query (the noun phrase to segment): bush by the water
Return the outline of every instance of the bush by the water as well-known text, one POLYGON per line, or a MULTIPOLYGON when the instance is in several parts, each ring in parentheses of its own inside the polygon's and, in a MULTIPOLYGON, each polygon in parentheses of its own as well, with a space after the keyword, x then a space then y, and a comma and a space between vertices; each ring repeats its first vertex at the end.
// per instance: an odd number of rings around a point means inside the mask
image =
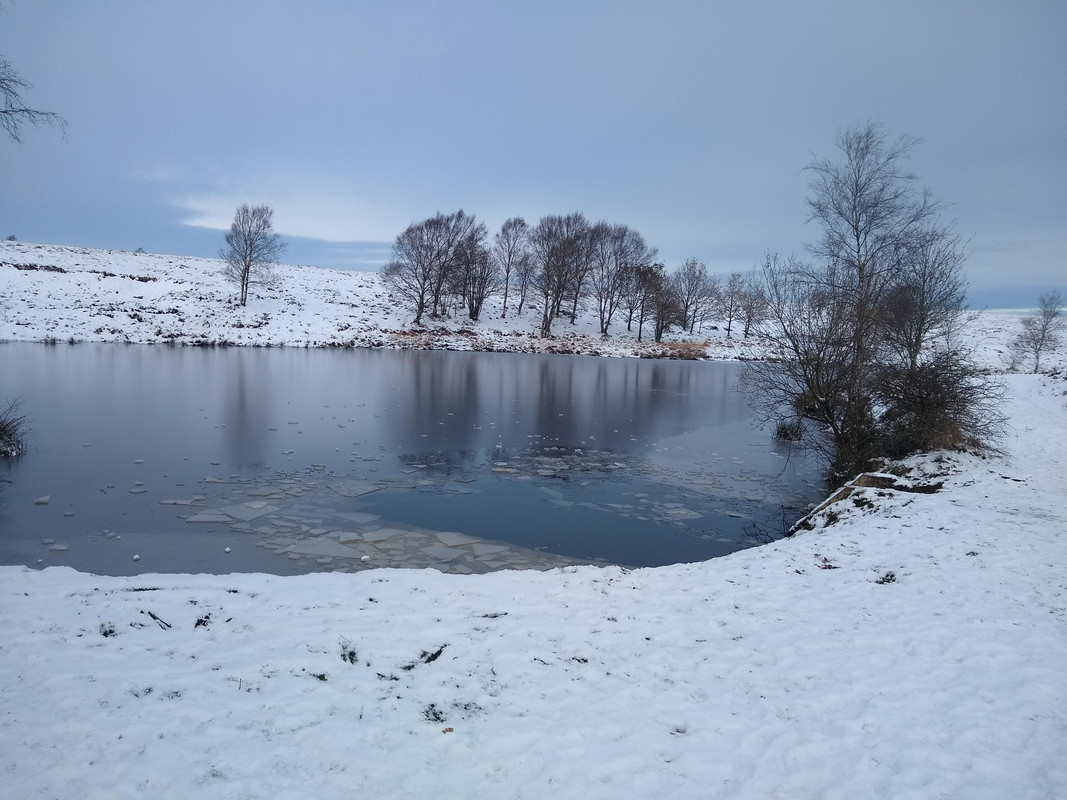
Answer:
POLYGON ((26 418, 18 413, 19 402, 11 400, 4 409, 0 410, 0 457, 13 457, 21 455, 25 451, 26 429, 26 418))

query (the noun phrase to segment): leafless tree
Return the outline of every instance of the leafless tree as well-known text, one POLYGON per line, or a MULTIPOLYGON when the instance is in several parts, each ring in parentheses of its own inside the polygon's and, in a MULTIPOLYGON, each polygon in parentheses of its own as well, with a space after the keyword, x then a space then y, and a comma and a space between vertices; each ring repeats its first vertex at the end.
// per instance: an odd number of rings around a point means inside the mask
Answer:
POLYGON ((614 315, 622 302, 628 279, 636 265, 652 263, 656 256, 656 250, 648 246, 640 234, 625 225, 599 223, 590 230, 591 264, 590 282, 598 313, 601 335, 607 335, 614 315))
MULTIPOLYGON (((851 327, 847 308, 817 279, 818 271, 792 257, 784 262, 772 254, 762 265, 763 282, 767 297, 767 316, 756 325, 756 331, 776 344, 777 356, 774 360, 747 363, 744 378, 758 420, 762 423, 772 422, 799 431, 807 445, 831 462, 835 461, 837 441, 846 438, 845 421, 859 416, 848 409, 849 395, 848 351, 851 345, 851 327)), ((867 431, 873 440, 873 411, 867 431)))
POLYGON ((37 126, 45 125, 56 127, 65 132, 67 122, 55 112, 44 112, 27 107, 22 98, 22 91, 32 89, 32 85, 20 77, 8 60, 0 56, 0 126, 12 141, 18 143, 22 141, 22 126, 26 124, 37 126))
POLYGON ((525 294, 525 287, 528 280, 528 264, 530 257, 528 241, 529 227, 522 217, 514 217, 505 221, 500 230, 494 237, 492 254, 502 276, 503 300, 502 318, 506 318, 508 308, 509 292, 513 278, 519 283, 520 295, 519 314, 525 294))
POLYGON ((873 403, 869 383, 880 342, 881 307, 900 254, 911 248, 940 210, 927 191, 918 189, 916 176, 905 169, 905 162, 919 140, 905 135, 890 143, 879 124, 870 123, 846 130, 837 138, 842 160, 816 159, 807 169, 813 174, 808 201, 810 219, 819 223, 823 237, 807 249, 823 265, 815 279, 829 292, 830 301, 843 306, 851 344, 838 365, 847 379, 838 405, 840 414, 836 445, 835 470, 841 477, 862 470, 878 449, 872 433, 873 403))
POLYGON ((663 265, 657 263, 644 273, 645 280, 649 282, 648 295, 648 302, 651 309, 654 328, 654 342, 661 342, 663 335, 675 326, 683 327, 684 323, 683 309, 677 290, 667 274, 663 265))
POLYGON ((527 252, 524 258, 519 262, 516 274, 516 288, 519 293, 519 302, 515 312, 521 316, 530 287, 532 286, 535 273, 535 265, 531 253, 527 252))
POLYGON ((867 384, 869 369, 876 355, 882 301, 900 253, 906 250, 940 209, 926 190, 916 189, 917 177, 905 169, 904 163, 919 140, 905 135, 890 143, 880 125, 872 123, 842 131, 837 142, 843 160, 817 159, 807 169, 813 174, 808 200, 809 220, 819 222, 823 237, 807 249, 824 265, 818 278, 836 302, 843 304, 848 312, 851 346, 840 365, 848 377, 841 406, 842 416, 837 446, 838 471, 843 474, 860 470, 867 461, 872 399, 867 384))
POLYGON ((748 338, 755 325, 765 318, 767 310, 767 299, 760 274, 756 271, 745 276, 743 289, 741 293, 740 318, 743 323, 743 337, 748 338))
POLYGON ((697 324, 703 320, 715 296, 716 284, 708 274, 706 264, 699 259, 690 257, 672 274, 671 279, 681 305, 683 317, 682 325, 690 334, 694 333, 697 324))
POLYGON ((224 262, 223 275, 238 285, 240 290, 240 302, 242 306, 246 305, 249 286, 253 283, 266 283, 271 279, 272 270, 285 248, 280 236, 274 232, 272 223, 273 211, 269 206, 250 206, 243 203, 236 211, 230 230, 225 235, 226 247, 219 249, 219 256, 224 262))
MULTIPOLYGON (((926 393, 958 392, 974 377, 962 354, 952 351, 951 360, 958 368, 949 372, 943 360, 930 361, 947 373, 966 376, 966 380, 914 381, 915 393, 906 397, 878 391, 890 375, 897 386, 909 386, 907 378, 896 379, 911 370, 909 350, 888 342, 886 306, 895 286, 915 285, 914 276, 898 283, 896 278, 938 262, 947 268, 935 272, 942 283, 919 292, 950 316, 961 287, 956 284, 958 242, 950 235, 933 236, 938 206, 903 165, 918 140, 905 136, 891 143, 878 125, 869 124, 844 131, 837 140, 842 160, 816 159, 810 166, 809 219, 819 223, 823 236, 808 248, 818 265, 809 267, 793 260, 784 265, 770 258, 764 268, 769 318, 757 327, 783 350, 782 361, 750 371, 751 384, 766 395, 757 400, 769 419, 800 418, 816 423, 809 436, 831 459, 830 479, 836 481, 861 471, 886 448, 893 420, 909 417, 903 410, 939 401, 952 420, 958 406, 926 393)), ((914 323, 915 314, 906 314, 924 341, 937 327, 930 322, 914 323)), ((938 439, 945 430, 924 435, 925 442, 938 439)))
POLYGON ((635 318, 638 325, 638 341, 642 340, 645 323, 651 320, 654 324, 655 341, 658 341, 671 325, 681 324, 681 304, 662 263, 638 264, 627 270, 627 280, 622 302, 628 313, 628 330, 632 330, 632 324, 635 318))
POLYGON ((565 294, 571 305, 569 316, 571 325, 576 324, 578 310, 589 281, 589 277, 592 270, 593 235, 593 227, 586 222, 583 229, 576 232, 573 242, 572 255, 568 269, 567 283, 565 294))
POLYGON ((733 272, 719 290, 713 299, 713 306, 714 312, 719 319, 725 321, 727 338, 731 337, 733 323, 742 315, 745 287, 744 277, 738 272, 733 272))
POLYGON ((424 314, 429 311, 434 318, 445 311, 445 291, 453 286, 464 242, 480 228, 484 239, 484 228, 471 216, 460 210, 448 215, 440 213, 419 223, 414 223, 398 236, 393 245, 393 258, 383 269, 383 277, 389 287, 414 306, 415 316, 412 324, 420 325, 424 314))
POLYGON ((498 291, 501 285, 501 276, 500 269, 486 245, 486 230, 484 225, 478 225, 461 245, 458 260, 458 276, 461 283, 461 292, 466 302, 469 318, 475 321, 479 319, 482 307, 487 298, 498 291))
POLYGON ((431 260, 430 280, 432 316, 437 317, 444 313, 444 291, 452 278, 463 252, 463 245, 474 232, 481 226, 484 239, 484 228, 472 215, 468 215, 462 209, 449 215, 439 214, 427 221, 434 230, 435 240, 439 247, 437 253, 438 257, 431 260))
POLYGON ((1040 372, 1040 362, 1042 354, 1056 349, 1061 342, 1060 332, 1064 326, 1063 312, 1064 308, 1064 301, 1058 290, 1052 290, 1039 296, 1037 312, 1032 316, 1024 317, 1022 321, 1023 329, 1016 339, 1015 346, 1027 355, 1032 356, 1034 360, 1034 373, 1040 372))
POLYGON ((918 368, 923 350, 935 339, 946 340, 963 314, 966 296, 966 281, 963 275, 965 252, 959 237, 948 228, 934 226, 917 232, 900 252, 882 306, 883 343, 912 370, 918 368))
POLYGON ((560 314, 563 302, 569 291, 577 291, 574 285, 575 277, 585 269, 579 262, 588 256, 588 238, 589 224, 579 211, 565 216, 550 215, 543 217, 530 233, 530 242, 533 265, 533 283, 540 295, 542 315, 540 334, 542 338, 550 337, 552 321, 560 314))

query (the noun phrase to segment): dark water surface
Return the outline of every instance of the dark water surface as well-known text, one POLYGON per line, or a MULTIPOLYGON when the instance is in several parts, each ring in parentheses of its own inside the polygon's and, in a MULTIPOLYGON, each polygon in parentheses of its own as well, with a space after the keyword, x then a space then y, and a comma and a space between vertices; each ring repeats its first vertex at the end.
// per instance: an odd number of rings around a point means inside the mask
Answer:
POLYGON ((781 528, 782 506, 797 510, 820 494, 814 467, 775 450, 769 434, 752 428, 743 394, 736 390, 739 365, 569 356, 370 350, 202 348, 101 344, 55 345, 0 343, 0 401, 19 398, 32 430, 29 452, 17 460, 0 460, 0 477, 12 481, 0 488, 0 564, 65 565, 100 573, 262 571, 280 573, 387 566, 431 566, 461 572, 603 560, 637 567, 708 559, 764 540, 781 528))

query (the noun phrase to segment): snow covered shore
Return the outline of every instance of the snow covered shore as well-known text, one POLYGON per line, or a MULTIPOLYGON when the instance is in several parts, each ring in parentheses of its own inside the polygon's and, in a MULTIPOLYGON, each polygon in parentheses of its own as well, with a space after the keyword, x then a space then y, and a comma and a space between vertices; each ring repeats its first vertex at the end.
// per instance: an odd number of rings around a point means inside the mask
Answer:
MULTIPOLYGON (((1006 375, 1010 429, 1003 456, 933 455, 907 461, 912 484, 943 486, 932 494, 866 486, 820 512, 810 532, 709 562, 635 571, 591 567, 456 577, 428 570, 390 570, 280 578, 262 575, 97 577, 62 568, 0 567, 0 796, 87 797, 806 798, 1050 798, 1067 796, 1067 482, 1067 381, 1058 376, 1006 375)), ((117 281, 114 313, 134 341, 144 330, 126 306, 161 282, 91 276, 59 289, 73 274, 0 267, 0 339, 92 338, 102 305, 88 287, 117 281)), ((218 337, 245 314, 283 317, 285 303, 305 303, 281 324, 315 342, 325 342, 341 290, 306 300, 280 298, 222 311, 229 288, 198 278, 185 302, 172 293, 151 299, 153 309, 189 302, 182 315, 202 322, 205 335, 218 337), (200 310, 194 292, 213 299, 200 310)), ((980 355, 994 365, 1015 322, 999 315, 979 315, 980 355)), ((327 274, 323 281, 371 280, 358 273, 327 274)), ((367 325, 388 311, 384 298, 367 325)), ((7 242, 0 261, 14 261, 7 242)))
MULTIPOLYGON (((507 318, 501 319, 502 298, 489 298, 478 323, 470 321, 464 312, 412 328, 413 310, 389 292, 377 273, 282 265, 275 268, 275 286, 253 286, 247 306, 238 305, 234 286, 221 276, 222 263, 218 260, 0 241, 0 341, 89 341, 158 344, 223 344, 265 346, 341 346, 527 352, 573 353, 612 356, 662 355, 665 348, 652 342, 647 325, 642 343, 637 342, 637 327, 627 332, 625 318, 615 318, 607 338, 600 337, 595 310, 580 314, 574 325, 561 318, 554 327, 554 338, 539 338, 540 318, 530 296, 521 316, 514 313, 518 300, 511 296, 507 318)), ((707 329, 692 337, 665 337, 708 342, 707 357, 722 359, 761 357, 766 351, 757 341, 725 337, 723 330, 707 329)))

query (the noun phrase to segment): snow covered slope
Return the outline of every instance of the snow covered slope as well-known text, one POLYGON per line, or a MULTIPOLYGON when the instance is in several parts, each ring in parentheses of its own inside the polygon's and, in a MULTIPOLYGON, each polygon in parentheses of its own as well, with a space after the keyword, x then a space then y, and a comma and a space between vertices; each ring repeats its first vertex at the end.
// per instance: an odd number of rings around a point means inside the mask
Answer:
MULTIPOLYGON (((511 297, 507 319, 501 319, 501 297, 489 298, 477 323, 469 320, 464 312, 442 320, 426 320, 426 327, 411 328, 413 309, 387 291, 379 273, 278 265, 273 286, 252 286, 247 307, 238 305, 236 287, 221 276, 222 263, 217 260, 0 241, 0 340, 37 341, 41 340, 293 346, 343 346, 532 352, 569 352, 602 355, 639 355, 660 352, 646 329, 643 343, 636 342, 637 328, 627 333, 624 317, 613 322, 609 339, 601 338, 594 309, 585 311, 572 326, 567 319, 555 322, 553 339, 539 339, 540 318, 529 297, 521 316, 513 314, 518 299, 511 297)), ((707 329, 691 339, 709 342, 708 357, 723 359, 761 356, 765 351, 756 341, 726 337, 721 329, 707 329)))

